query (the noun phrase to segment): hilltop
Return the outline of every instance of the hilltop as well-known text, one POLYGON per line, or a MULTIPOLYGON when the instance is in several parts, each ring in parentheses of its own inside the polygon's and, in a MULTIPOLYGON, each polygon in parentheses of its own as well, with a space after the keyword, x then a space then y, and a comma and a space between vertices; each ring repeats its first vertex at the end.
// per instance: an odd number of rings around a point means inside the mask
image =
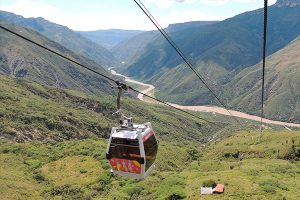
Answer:
POLYGON ((100 45, 82 36, 78 33, 68 28, 68 27, 53 23, 41 17, 35 18, 25 18, 21 16, 10 12, 0 11, 0 20, 13 24, 31 29, 58 43, 79 55, 83 56, 95 62, 103 67, 109 67, 114 66, 117 62, 112 53, 100 45))
POLYGON ((300 5, 300 0, 277 0, 276 4, 275 5, 275 6, 280 7, 282 7, 287 6, 292 7, 300 5))

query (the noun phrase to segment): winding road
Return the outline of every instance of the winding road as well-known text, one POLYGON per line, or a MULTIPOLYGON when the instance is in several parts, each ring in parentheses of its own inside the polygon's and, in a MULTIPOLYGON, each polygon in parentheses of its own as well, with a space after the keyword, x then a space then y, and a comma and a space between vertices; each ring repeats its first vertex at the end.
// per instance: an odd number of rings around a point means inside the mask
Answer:
MULTIPOLYGON (((169 103, 173 106, 180 109, 195 111, 200 112, 207 112, 215 114, 216 113, 229 116, 232 115, 236 117, 247 119, 259 122, 261 121, 261 117, 233 110, 228 110, 231 112, 230 113, 225 109, 220 107, 214 106, 186 106, 175 104, 169 103)), ((114 70, 110 70, 113 75, 124 77, 126 82, 137 84, 146 87, 148 87, 140 92, 147 94, 149 95, 155 88, 154 86, 150 84, 146 84, 132 79, 128 77, 121 74, 116 73, 114 70)), ((285 126, 287 130, 291 130, 287 127, 296 127, 300 128, 300 124, 284 122, 266 119, 267 118, 263 118, 263 123, 276 125, 285 126)), ((150 103, 154 103, 144 99, 144 95, 142 94, 138 94, 137 98, 142 101, 144 101, 150 103)))

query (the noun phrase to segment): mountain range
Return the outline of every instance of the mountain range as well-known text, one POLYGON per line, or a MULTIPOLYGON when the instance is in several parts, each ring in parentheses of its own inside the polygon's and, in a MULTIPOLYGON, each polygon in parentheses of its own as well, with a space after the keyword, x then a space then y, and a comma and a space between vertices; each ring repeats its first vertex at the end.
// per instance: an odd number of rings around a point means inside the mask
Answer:
POLYGON ((145 31, 135 30, 128 30, 114 29, 110 29, 108 30, 86 31, 78 31, 78 33, 94 42, 98 43, 98 44, 103 46, 108 49, 110 49, 117 45, 118 44, 131 38, 135 36, 144 32, 145 31))
MULTIPOLYGON (((220 22, 217 22, 199 27, 192 27, 188 29, 178 30, 169 34, 178 46, 195 66, 195 69, 218 96, 233 109, 236 109, 253 113, 258 114, 260 109, 259 103, 257 99, 253 100, 255 106, 248 107, 249 99, 251 95, 247 92, 248 98, 240 98, 236 96, 235 91, 228 90, 227 85, 234 85, 235 79, 245 73, 244 69, 250 70, 255 65, 261 61, 262 57, 263 27, 263 9, 260 9, 252 11, 246 12, 220 22)), ((131 45, 134 46, 136 41, 140 41, 141 36, 148 34, 148 41, 144 39, 140 49, 136 53, 133 49, 133 54, 120 71, 131 77, 154 84, 156 87, 156 96, 160 97, 169 102, 173 102, 188 105, 218 104, 214 98, 187 66, 183 62, 174 50, 162 36, 154 36, 150 37, 150 32, 145 32, 123 43, 125 49, 131 45)), ((269 7, 267 45, 267 55, 271 55, 280 50, 288 45, 300 35, 300 6, 298 1, 289 0, 291 1, 279 1, 275 4, 269 7)), ((296 105, 300 103, 298 99, 288 110, 283 106, 273 111, 271 109, 266 117, 277 119, 294 120, 298 121, 298 117, 292 114, 291 109, 296 105)), ((295 102, 296 96, 292 95, 285 99, 278 100, 277 105, 283 105, 287 102, 295 102)), ((286 80, 282 74, 278 74, 279 78, 276 79, 278 85, 284 85, 286 80)), ((245 84, 241 90, 245 91, 252 86, 245 84)), ((126 55, 131 55, 129 49, 126 55)), ((256 77, 253 82, 260 80, 256 77)), ((122 50, 122 45, 117 48, 122 50)), ((276 90, 279 96, 280 90, 276 90)))
MULTIPOLYGON (((107 80, 61 58, 24 40, 19 38, 4 30, 0 29, 0 73, 7 75, 13 78, 25 78, 45 85, 54 86, 58 88, 75 89, 89 93, 105 95, 112 94, 111 85, 107 80)), ((50 40, 36 31, 16 25, 13 25, 6 22, 0 21, 1 26, 3 26, 28 38, 51 49, 52 50, 64 55, 105 75, 110 76, 108 72, 98 64, 91 60, 76 54, 63 46, 55 42, 50 40)))
MULTIPOLYGON (((151 83, 156 86, 156 96, 170 102, 179 103, 185 105, 201 105, 205 104, 218 105, 213 96, 184 63, 158 31, 148 31, 104 30, 77 33, 66 27, 52 23, 42 18, 24 18, 9 12, 0 11, 0 18, 13 25, 19 31, 20 26, 31 28, 41 34, 33 33, 38 41, 46 41, 61 52, 65 52, 100 70, 106 73, 101 66, 107 67, 112 66, 127 75, 143 81, 151 83), (101 46, 106 46, 105 42, 109 43, 110 52, 101 46)), ((261 81, 260 65, 262 54, 263 8, 252 11, 246 12, 220 22, 216 21, 207 21, 189 22, 169 25, 165 30, 194 65, 196 70, 215 93, 231 108, 254 114, 260 114, 259 86, 261 81)), ((300 32, 300 4, 298 0, 290 0, 286 1, 278 0, 276 4, 269 7, 267 44, 268 61, 267 66, 267 79, 265 103, 266 109, 266 118, 279 119, 285 121, 299 122, 299 93, 297 92, 299 75, 299 62, 296 55, 300 32), (286 57, 290 58, 288 63, 286 57)), ((16 77, 26 77, 40 83, 54 85, 65 88, 73 88, 80 83, 84 83, 81 90, 92 92, 100 92, 96 88, 95 82, 89 87, 91 80, 80 77, 74 77, 74 73, 67 71, 63 73, 51 72, 46 67, 48 62, 53 68, 60 66, 61 62, 51 60, 33 49, 9 38, 8 40, 14 48, 8 54, 8 44, 2 39, 3 47, 1 53, 1 72, 16 77), (33 51, 36 57, 29 62, 35 66, 41 66, 47 73, 38 73, 37 69, 24 61, 23 57, 33 51), (63 77, 73 77, 71 78, 55 78, 59 74, 63 77), (19 46, 24 46, 24 51, 17 48, 19 46), (17 59, 13 59, 14 55, 18 55, 17 59), (47 78, 45 74, 51 74, 47 78)), ((30 30, 24 29, 25 34, 30 30)), ((108 91, 105 83, 104 90, 108 91)))
MULTIPOLYGON (((149 31, 141 33, 134 37, 132 37, 118 44, 110 50, 118 60, 123 61, 125 62, 127 66, 132 62, 138 59, 140 55, 144 53, 147 49, 146 50, 147 45, 154 41, 156 39, 161 37, 161 36, 158 30, 156 31, 149 31)), ((193 21, 191 22, 179 23, 175 24, 171 24, 164 30, 168 33, 169 33, 187 30, 188 32, 190 28, 191 29, 199 28, 203 26, 212 24, 218 22, 216 21, 193 21)))
POLYGON ((0 11, 0 20, 2 20, 14 24, 32 29, 40 33, 50 39, 58 43, 72 51, 80 55, 93 60, 104 67, 111 67, 117 64, 117 62, 112 53, 102 46, 84 37, 78 33, 68 28, 68 27, 53 23, 41 17, 37 18, 25 18, 21 16, 16 14, 3 11, 0 11))

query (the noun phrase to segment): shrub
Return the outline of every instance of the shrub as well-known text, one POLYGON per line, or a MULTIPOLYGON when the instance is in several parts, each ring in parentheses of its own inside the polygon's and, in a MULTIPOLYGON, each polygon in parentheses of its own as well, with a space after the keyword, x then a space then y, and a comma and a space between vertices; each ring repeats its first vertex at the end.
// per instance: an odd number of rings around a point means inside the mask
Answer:
POLYGON ((38 183, 40 183, 46 180, 44 176, 42 174, 38 173, 39 174, 36 174, 32 177, 36 180, 37 180, 38 183))
POLYGON ((185 198, 187 196, 185 194, 179 193, 174 193, 172 194, 165 199, 168 200, 180 200, 185 198))
POLYGON ((142 192, 144 188, 140 186, 127 186, 123 188, 122 191, 123 192, 129 195, 130 196, 131 196, 135 194, 140 194, 141 192, 141 190, 142 192))
POLYGON ((9 149, 4 149, 3 148, 2 153, 7 154, 5 153, 9 153, 9 149))
POLYGON ((204 186, 202 187, 213 187, 213 188, 217 186, 215 185, 217 185, 215 181, 210 179, 211 180, 208 180, 204 181, 202 185, 204 186))
POLYGON ((272 194, 276 193, 276 187, 273 186, 269 184, 265 184, 267 185, 263 185, 262 189, 264 189, 262 190, 268 193, 272 193, 272 194))
POLYGON ((105 170, 109 170, 110 168, 110 164, 109 166, 108 161, 103 159, 103 160, 100 161, 100 163, 103 169, 105 170))
POLYGON ((240 152, 238 151, 236 152, 227 152, 222 155, 226 158, 234 157, 232 158, 239 158, 240 152))
POLYGON ((254 176, 258 176, 259 175, 259 171, 254 169, 251 169, 250 172, 251 175, 254 176))
POLYGON ((187 152, 191 160, 198 160, 199 156, 200 158, 199 152, 195 149, 189 149, 187 152))
POLYGON ((64 185, 65 186, 61 186, 55 187, 50 190, 50 194, 53 196, 62 196, 64 200, 65 199, 67 198, 74 199, 81 199, 85 196, 83 196, 83 192, 80 187, 76 186, 64 185))
POLYGON ((102 173, 98 179, 98 182, 101 184, 108 185, 109 184, 111 180, 111 176, 110 172, 104 172, 103 175, 102 173))
POLYGON ((87 170, 82 168, 81 170, 80 168, 80 173, 83 173, 81 174, 86 173, 87 173, 87 170))
POLYGON ((267 192, 268 193, 276 193, 276 189, 278 188, 282 190, 288 191, 289 190, 287 186, 285 184, 281 183, 277 180, 271 179, 272 180, 265 181, 261 184, 262 186, 263 191, 267 192))
POLYGON ((300 158, 300 147, 296 147, 298 148, 295 148, 294 152, 295 150, 295 157, 300 158))
POLYGON ((24 163, 25 164, 29 166, 31 168, 36 169, 40 167, 41 166, 41 162, 39 160, 29 159, 30 160, 25 160, 24 163))

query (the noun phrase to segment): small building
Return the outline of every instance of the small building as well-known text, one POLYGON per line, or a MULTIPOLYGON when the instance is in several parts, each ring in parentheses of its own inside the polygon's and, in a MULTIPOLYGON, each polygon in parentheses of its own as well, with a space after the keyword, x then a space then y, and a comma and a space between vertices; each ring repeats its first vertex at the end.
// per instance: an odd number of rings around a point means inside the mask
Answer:
POLYGON ((211 187, 201 187, 201 195, 206 195, 213 194, 213 188, 211 187))
POLYGON ((217 185, 213 190, 214 193, 218 193, 219 194, 224 193, 224 185, 222 184, 217 184, 217 185))

